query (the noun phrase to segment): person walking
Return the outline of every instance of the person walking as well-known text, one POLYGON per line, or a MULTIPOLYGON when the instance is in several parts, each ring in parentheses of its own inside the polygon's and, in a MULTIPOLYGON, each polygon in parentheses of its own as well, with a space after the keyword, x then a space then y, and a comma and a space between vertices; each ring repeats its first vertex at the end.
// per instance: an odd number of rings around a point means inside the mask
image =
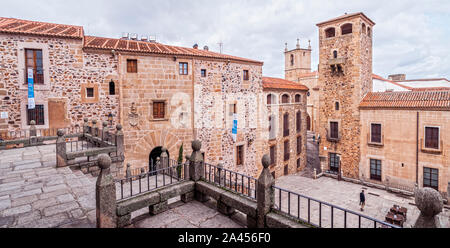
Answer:
POLYGON ((362 190, 362 192, 360 194, 360 201, 361 211, 364 211, 365 201, 365 197, 364 190, 362 190))

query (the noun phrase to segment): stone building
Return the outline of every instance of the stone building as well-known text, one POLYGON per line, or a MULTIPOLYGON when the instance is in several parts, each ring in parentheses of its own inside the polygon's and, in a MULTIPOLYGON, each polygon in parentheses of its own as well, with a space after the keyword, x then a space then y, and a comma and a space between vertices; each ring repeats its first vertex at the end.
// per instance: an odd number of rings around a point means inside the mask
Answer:
POLYGON ((361 127, 360 120, 359 103, 366 94, 372 90, 372 30, 375 23, 361 13, 346 15, 317 24, 319 31, 319 97, 320 101, 319 114, 319 126, 318 131, 322 139, 319 148, 320 155, 330 161, 330 171, 341 172, 343 176, 357 178, 361 154, 360 145, 361 127))
POLYGON ((269 77, 263 77, 263 85, 267 108, 267 119, 269 124, 268 131, 268 149, 266 154, 270 154, 271 160, 271 166, 269 167, 274 178, 298 172, 302 170, 306 167, 306 143, 307 141, 306 132, 307 127, 305 119, 307 115, 306 108, 307 94, 308 88, 301 84, 282 79, 269 77))
POLYGON ((119 39, 85 36, 83 27, 22 20, 11 18, 0 18, 0 87, 1 107, 0 132, 28 130, 30 120, 36 120, 39 129, 82 125, 84 118, 96 119, 98 124, 108 120, 109 125, 122 124, 125 138, 125 158, 134 168, 148 167, 151 160, 159 156, 162 147, 168 148, 169 158, 177 160, 180 147, 184 143, 184 153, 189 155, 191 141, 196 138, 202 141, 205 160, 212 163, 223 161, 225 167, 247 174, 256 176, 262 168, 260 162, 266 141, 262 139, 263 125, 260 121, 263 107, 262 62, 213 52, 206 47, 202 49, 171 46, 148 40, 126 37, 119 39), (26 72, 29 68, 33 69, 36 109, 27 110, 28 98, 26 72), (238 122, 236 138, 231 133, 234 118, 238 122))

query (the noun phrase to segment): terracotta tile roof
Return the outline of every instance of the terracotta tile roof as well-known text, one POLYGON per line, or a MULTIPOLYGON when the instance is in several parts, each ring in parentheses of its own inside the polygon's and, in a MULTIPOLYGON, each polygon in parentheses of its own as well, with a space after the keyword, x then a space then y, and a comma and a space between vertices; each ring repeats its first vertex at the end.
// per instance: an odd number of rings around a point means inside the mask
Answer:
POLYGON ((0 17, 0 33, 30 34, 33 35, 40 35, 56 37, 73 38, 82 39, 84 35, 83 27, 79 26, 68 25, 48 23, 33 21, 23 20, 12 18, 8 18, 0 17))
POLYGON ((363 99, 360 104, 360 108, 383 108, 392 109, 390 108, 399 109, 418 109, 441 110, 450 110, 450 89, 445 91, 410 91, 388 92, 369 92, 363 99))
POLYGON ((305 85, 298 83, 279 78, 268 77, 264 77, 262 78, 263 84, 263 88, 266 89, 280 89, 297 90, 308 91, 309 89, 305 85))
POLYGON ((132 40, 125 40, 119 39, 98 37, 92 36, 85 36, 85 40, 84 47, 94 49, 105 49, 109 50, 113 49, 117 51, 134 52, 141 53, 154 54, 177 55, 181 55, 199 57, 222 59, 236 61, 255 63, 261 65, 264 63, 262 62, 248 59, 204 50, 200 49, 189 48, 166 45, 160 43, 144 41, 132 40))
POLYGON ((318 77, 318 72, 316 71, 312 71, 314 72, 303 73, 299 74, 298 77, 299 78, 305 78, 314 77, 318 77))
POLYGON ((316 24, 317 26, 321 26, 321 25, 336 21, 345 19, 350 18, 352 18, 356 16, 360 16, 361 17, 373 25, 375 25, 375 22, 374 22, 363 13, 362 12, 358 12, 356 13, 345 14, 343 15, 338 17, 316 24))

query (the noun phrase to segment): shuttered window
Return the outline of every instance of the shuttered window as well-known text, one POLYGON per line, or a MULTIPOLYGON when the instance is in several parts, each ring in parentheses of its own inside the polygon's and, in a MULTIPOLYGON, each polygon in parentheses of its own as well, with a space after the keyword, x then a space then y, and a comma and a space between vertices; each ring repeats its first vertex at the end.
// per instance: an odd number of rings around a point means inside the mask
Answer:
POLYGON ((164 119, 165 115, 165 102, 153 102, 153 118, 156 119, 164 119))
POLYGON ((299 132, 301 131, 301 113, 300 111, 296 113, 296 131, 299 132))
POLYGON ((286 161, 290 159, 290 153, 289 140, 288 140, 284 142, 284 161, 286 161))
POLYGON ((137 73, 137 60, 129 59, 127 61, 127 72, 130 73, 137 73))
POLYGON ((439 128, 437 127, 425 127, 425 146, 426 148, 439 149, 439 128))
POLYGON ((302 138, 303 137, 299 136, 297 138, 297 154, 301 154, 302 150, 302 138))
POLYGON ((42 54, 42 50, 38 49, 25 49, 25 61, 26 65, 25 78, 25 84, 29 83, 28 82, 27 77, 28 79, 28 69, 33 69, 33 78, 34 84, 44 84, 43 62, 42 54))
POLYGON ((330 138, 337 139, 339 138, 339 135, 338 122, 330 122, 330 138))
POLYGON ((249 80, 249 71, 247 70, 243 70, 243 80, 249 80))
POLYGON ((30 125, 31 120, 34 120, 36 123, 36 125, 45 125, 44 106, 45 105, 35 105, 35 108, 33 109, 28 109, 28 105, 26 106, 27 110, 27 124, 30 125))
POLYGON ((273 165, 276 163, 276 146, 271 146, 270 149, 270 164, 273 165))
POLYGON ((371 142, 376 143, 381 143, 381 124, 371 124, 371 142))
POLYGON ((242 144, 241 146, 237 146, 236 149, 236 164, 239 165, 243 165, 244 150, 244 146, 242 144))
POLYGON ((287 112, 285 115, 284 113, 283 120, 283 135, 284 137, 289 136, 289 115, 287 112))

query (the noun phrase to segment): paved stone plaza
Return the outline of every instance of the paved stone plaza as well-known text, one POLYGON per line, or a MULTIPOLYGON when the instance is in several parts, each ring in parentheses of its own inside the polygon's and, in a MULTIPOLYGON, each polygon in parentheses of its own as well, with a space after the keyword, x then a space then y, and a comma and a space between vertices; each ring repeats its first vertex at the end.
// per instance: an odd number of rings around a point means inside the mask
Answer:
MULTIPOLYGON (((315 180, 310 178, 304 177, 298 174, 282 177, 276 180, 276 186, 319 200, 330 203, 343 208, 358 212, 373 218, 384 221, 386 215, 394 204, 404 207, 408 209, 406 222, 403 227, 411 227, 415 222, 420 212, 414 204, 414 198, 401 196, 382 190, 342 181, 327 177, 321 177, 315 180), (360 211, 359 202, 359 194, 363 188, 365 189, 366 201, 366 205, 363 212, 360 211)), ((444 208, 442 213, 438 215, 442 223, 445 227, 450 227, 450 209, 444 208)), ((330 226, 330 220, 331 212, 330 207, 322 207, 322 225, 326 226, 330 226)), ((344 227, 343 218, 344 220, 343 212, 335 210, 335 217, 333 221, 335 227, 344 227)), ((311 219, 318 223, 318 210, 319 208, 317 203, 311 203, 311 219)), ((301 208, 300 217, 307 220, 307 200, 302 198, 300 204, 301 208)), ((291 196, 291 210, 293 215, 297 216, 297 199, 291 196)), ((288 198, 287 193, 282 193, 282 209, 287 212, 288 198)), ((348 214, 348 225, 351 227, 357 227, 357 218, 348 214)), ((363 221, 362 226, 372 227, 374 222, 363 221)), ((278 192, 276 192, 276 203, 279 202, 278 197, 278 192)))

